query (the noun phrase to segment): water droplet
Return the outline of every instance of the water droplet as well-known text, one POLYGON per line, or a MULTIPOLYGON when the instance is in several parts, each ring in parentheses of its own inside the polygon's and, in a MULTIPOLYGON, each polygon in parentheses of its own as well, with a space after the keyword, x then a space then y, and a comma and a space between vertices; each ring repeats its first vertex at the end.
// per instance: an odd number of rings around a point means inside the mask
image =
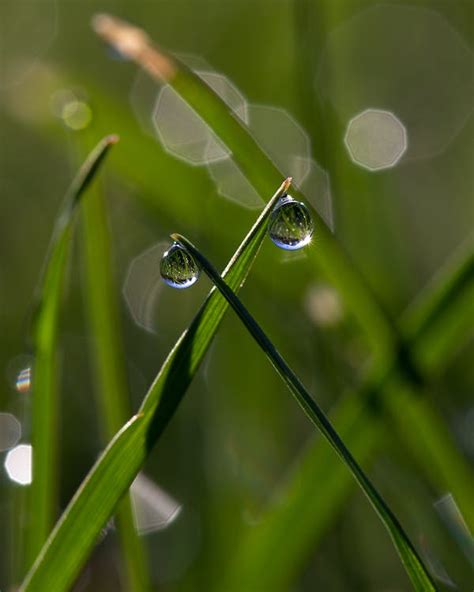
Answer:
POLYGON ((286 250, 297 250, 303 247, 309 243, 313 234, 314 228, 311 216, 306 206, 302 203, 295 200, 291 197, 287 195, 280 199, 270 217, 268 229, 269 235, 274 244, 286 250))
POLYGON ((198 280, 200 272, 198 266, 191 255, 181 246, 177 243, 174 243, 164 254, 161 261, 160 268, 161 276, 165 283, 172 287, 180 289, 186 288, 191 286, 198 280))

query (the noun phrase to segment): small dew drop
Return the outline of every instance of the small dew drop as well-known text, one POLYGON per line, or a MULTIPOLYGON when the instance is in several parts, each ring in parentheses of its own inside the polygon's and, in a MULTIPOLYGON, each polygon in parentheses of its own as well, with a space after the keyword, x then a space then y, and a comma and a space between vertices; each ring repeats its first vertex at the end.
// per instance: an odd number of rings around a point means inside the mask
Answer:
POLYGON ((174 288, 181 289, 188 288, 198 280, 200 271, 198 266, 190 253, 177 243, 175 242, 164 254, 161 261, 160 268, 161 276, 165 283, 174 288))
POLYGON ((287 195, 280 199, 270 217, 268 229, 269 235, 274 244, 283 249, 288 250, 298 250, 310 243, 313 234, 314 228, 311 216, 306 206, 302 203, 295 200, 291 197, 287 195))

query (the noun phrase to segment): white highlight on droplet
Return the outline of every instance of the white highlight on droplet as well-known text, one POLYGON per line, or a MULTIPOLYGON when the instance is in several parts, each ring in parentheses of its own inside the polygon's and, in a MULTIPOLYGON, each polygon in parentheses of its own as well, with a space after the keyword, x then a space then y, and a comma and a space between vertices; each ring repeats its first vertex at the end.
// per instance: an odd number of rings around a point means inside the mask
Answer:
POLYGON ((346 147, 351 158, 358 165, 371 171, 379 170, 393 167, 397 164, 405 152, 408 145, 406 128, 402 123, 392 112, 383 110, 370 108, 358 114, 349 121, 344 140, 346 147))
POLYGON ((146 534, 167 528, 171 523, 175 521, 182 509, 181 505, 160 487, 142 473, 140 473, 133 482, 130 489, 136 529, 139 534, 146 534))
POLYGON ((15 416, 9 413, 0 413, 0 451, 8 450, 15 446, 21 437, 21 425, 15 416))
POLYGON ((13 481, 21 485, 29 485, 32 481, 32 447, 28 444, 20 444, 8 452, 5 459, 4 466, 9 478, 13 481))

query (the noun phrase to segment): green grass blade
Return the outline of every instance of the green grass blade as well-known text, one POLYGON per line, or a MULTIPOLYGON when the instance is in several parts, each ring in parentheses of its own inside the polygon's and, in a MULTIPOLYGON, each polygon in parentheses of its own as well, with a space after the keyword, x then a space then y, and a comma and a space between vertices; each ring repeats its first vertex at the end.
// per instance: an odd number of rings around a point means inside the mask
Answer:
MULTIPOLYGON (((214 287, 205 302, 189 327, 180 338, 161 368, 140 409, 141 422, 135 422, 115 438, 95 465, 54 529, 20 590, 31 592, 67 591, 91 551, 101 529, 112 514, 117 504, 140 469, 174 412, 199 366, 228 307, 224 299, 214 287), (131 444, 126 440, 129 436, 131 444)), ((238 290, 245 280, 265 235, 268 218, 276 202, 287 190, 291 182, 288 178, 274 195, 230 261, 223 275, 234 290, 238 290)))
POLYGON ((75 211, 80 198, 95 176, 109 149, 117 140, 117 136, 109 136, 101 141, 82 166, 67 192, 61 211, 56 223, 44 271, 38 303, 34 314, 32 336, 33 348, 35 359, 32 378, 32 416, 33 480, 28 493, 28 506, 29 526, 26 544, 25 561, 27 569, 31 565, 55 522, 57 510, 56 474, 57 470, 57 452, 59 448, 57 440, 58 392, 58 319, 63 290, 63 283, 71 240, 72 225, 75 211))
MULTIPOLYGON (((334 463, 332 451, 317 438, 306 447, 293 471, 281 485, 273 502, 263 511, 258 525, 245 529, 230 565, 223 588, 230 589, 237 576, 245 589, 288 590, 305 563, 311 551, 336 519, 354 487, 354 482, 339 463, 334 463), (274 565, 272 570, 264 569, 270 562, 274 565), (284 544, 289 538, 292 542, 291 548, 284 544), (297 520, 294 516, 304 516, 304 520, 297 520)), ((413 393, 401 377, 392 376, 388 381, 369 381, 356 393, 350 393, 341 400, 331 418, 344 441, 363 466, 368 466, 375 455, 384 445, 386 434, 384 410, 388 407, 393 417, 397 417, 395 406, 404 410, 398 414, 404 421, 403 430, 408 447, 415 450, 419 463, 431 472, 430 479, 440 492, 453 490, 468 523, 474 519, 472 503, 474 485, 470 469, 458 452, 444 425, 419 393, 413 393), (371 402, 374 398, 380 402, 375 409, 371 402)), ((425 351, 431 350, 432 324, 444 325, 443 316, 456 317, 457 331, 448 330, 457 347, 467 340, 472 332, 469 320, 473 316, 464 310, 464 301, 474 293, 474 276, 472 251, 469 244, 435 279, 403 316, 403 325, 421 359, 425 359, 425 351)), ((429 374, 448 363, 453 354, 450 340, 443 340, 444 348, 438 348, 430 366, 423 369, 429 374)))
POLYGON ((432 580, 417 552, 395 516, 345 445, 329 420, 276 349, 263 331, 237 297, 213 267, 192 244, 184 237, 177 234, 171 236, 192 254, 198 263, 227 300, 266 355, 305 413, 315 426, 321 431, 337 454, 346 465, 369 500, 390 534, 396 548, 415 589, 422 591, 435 590, 432 580))
MULTIPOLYGON (((84 294, 92 336, 92 359, 97 379, 97 395, 104 442, 108 443, 132 414, 126 369, 126 362, 121 329, 117 286, 113 274, 113 266, 110 234, 104 197, 96 186, 84 201, 82 209, 83 215, 83 246, 85 254, 85 287, 84 294)), ((145 592, 151 588, 144 547, 136 531, 130 495, 126 494, 118 506, 117 515, 117 527, 126 567, 127 589, 131 592, 145 592)))

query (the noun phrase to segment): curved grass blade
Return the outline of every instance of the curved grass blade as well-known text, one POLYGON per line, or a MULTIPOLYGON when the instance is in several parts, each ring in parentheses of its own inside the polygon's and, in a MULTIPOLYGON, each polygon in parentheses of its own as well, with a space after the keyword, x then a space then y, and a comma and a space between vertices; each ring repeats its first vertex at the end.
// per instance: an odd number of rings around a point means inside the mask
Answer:
MULTIPOLYGON (((134 444, 129 446, 126 433, 122 432, 114 439, 92 469, 51 534, 21 588, 22 592, 62 592, 68 590, 93 547, 98 535, 148 456, 151 450, 171 418, 200 364, 211 342, 228 307, 226 301, 214 287, 188 329, 183 333, 165 361, 157 377, 148 392, 140 409, 141 420, 129 435, 134 444), (116 459, 121 456, 120 466, 116 467, 116 459)), ((282 184, 269 202, 225 269, 223 275, 235 291, 243 285, 264 238, 269 215, 278 199, 288 190, 291 181, 288 177, 282 184)))
POLYGON ((435 590, 434 584, 420 557, 400 524, 383 499, 345 445, 326 416, 273 345, 266 335, 234 293, 204 256, 184 237, 175 233, 172 238, 188 250, 229 303, 262 349, 309 419, 323 434, 337 454, 346 465, 374 508, 387 529, 399 554, 415 590, 426 591, 435 590))
MULTIPOLYGON (((126 360, 123 344, 116 284, 113 272, 112 251, 105 201, 101 191, 95 186, 84 200, 82 210, 83 247, 85 254, 85 285, 84 296, 92 338, 92 361, 96 376, 96 392, 104 442, 108 443, 132 414, 126 369, 126 360)), ((126 494, 117 508, 117 528, 122 550, 125 567, 126 589, 132 592, 145 592, 151 588, 144 547, 135 527, 130 495, 126 494)))
POLYGON ((472 333, 474 329, 468 319, 474 318, 474 234, 436 275, 432 281, 418 296, 402 317, 400 325, 413 352, 413 358, 423 371, 433 373, 448 351, 457 346, 459 334, 472 333))
POLYGON ((57 505, 56 477, 58 444, 57 440, 58 392, 58 363, 57 359, 58 323, 59 313, 63 290, 63 283, 71 241, 72 225, 77 205, 81 197, 97 173, 110 147, 118 141, 118 136, 108 136, 101 141, 91 153, 74 179, 65 196, 63 205, 55 226, 43 274, 43 278, 33 319, 32 340, 35 359, 32 377, 32 461, 34 469, 33 480, 28 492, 28 529, 25 558, 26 567, 29 568, 47 537, 56 519, 57 505))

